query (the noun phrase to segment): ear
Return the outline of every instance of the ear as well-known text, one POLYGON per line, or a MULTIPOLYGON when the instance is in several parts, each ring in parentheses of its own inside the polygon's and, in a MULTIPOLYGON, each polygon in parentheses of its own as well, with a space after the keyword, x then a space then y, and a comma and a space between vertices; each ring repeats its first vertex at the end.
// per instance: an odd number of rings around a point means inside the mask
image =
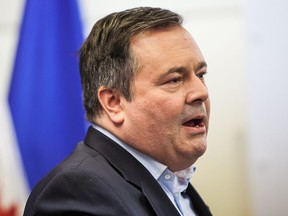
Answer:
POLYGON ((118 124, 122 124, 124 120, 124 114, 121 103, 121 95, 117 92, 107 88, 103 86, 101 86, 98 91, 98 99, 104 111, 113 123, 118 124))

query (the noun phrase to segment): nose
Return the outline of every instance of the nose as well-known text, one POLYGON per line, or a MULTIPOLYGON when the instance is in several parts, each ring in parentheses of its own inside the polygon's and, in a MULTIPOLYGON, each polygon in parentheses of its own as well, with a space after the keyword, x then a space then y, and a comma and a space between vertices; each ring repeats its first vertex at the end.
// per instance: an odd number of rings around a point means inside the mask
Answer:
POLYGON ((186 96, 186 102, 187 104, 191 104, 197 101, 200 102, 205 102, 209 97, 209 95, 207 87, 204 82, 204 81, 200 79, 199 79, 196 75, 190 83, 189 82, 188 90, 186 96))

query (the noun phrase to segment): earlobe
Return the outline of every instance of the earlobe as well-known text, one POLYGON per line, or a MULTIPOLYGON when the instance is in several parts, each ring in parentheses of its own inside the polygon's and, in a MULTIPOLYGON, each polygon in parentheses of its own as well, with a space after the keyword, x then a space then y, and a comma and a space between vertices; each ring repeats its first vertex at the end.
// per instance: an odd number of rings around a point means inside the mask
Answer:
POLYGON ((98 98, 101 105, 104 111, 112 122, 115 124, 122 124, 124 121, 124 115, 121 103, 121 97, 119 93, 117 92, 102 86, 101 86, 98 91, 98 98))

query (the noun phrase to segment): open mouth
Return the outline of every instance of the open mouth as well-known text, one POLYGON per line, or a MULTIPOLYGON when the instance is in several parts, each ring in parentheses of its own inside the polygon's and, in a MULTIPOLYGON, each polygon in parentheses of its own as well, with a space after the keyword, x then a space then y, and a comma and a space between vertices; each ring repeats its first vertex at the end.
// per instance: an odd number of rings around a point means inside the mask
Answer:
POLYGON ((199 127, 203 127, 205 126, 204 121, 204 117, 198 117, 194 118, 184 123, 183 125, 187 127, 197 127, 195 128, 199 127))

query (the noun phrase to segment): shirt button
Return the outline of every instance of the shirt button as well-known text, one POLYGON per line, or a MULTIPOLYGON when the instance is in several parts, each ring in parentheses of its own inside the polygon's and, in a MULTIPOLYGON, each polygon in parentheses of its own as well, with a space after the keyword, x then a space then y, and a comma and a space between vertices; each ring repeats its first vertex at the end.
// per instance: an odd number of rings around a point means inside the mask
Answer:
POLYGON ((164 177, 167 181, 168 180, 171 178, 171 174, 170 173, 166 173, 164 177))

